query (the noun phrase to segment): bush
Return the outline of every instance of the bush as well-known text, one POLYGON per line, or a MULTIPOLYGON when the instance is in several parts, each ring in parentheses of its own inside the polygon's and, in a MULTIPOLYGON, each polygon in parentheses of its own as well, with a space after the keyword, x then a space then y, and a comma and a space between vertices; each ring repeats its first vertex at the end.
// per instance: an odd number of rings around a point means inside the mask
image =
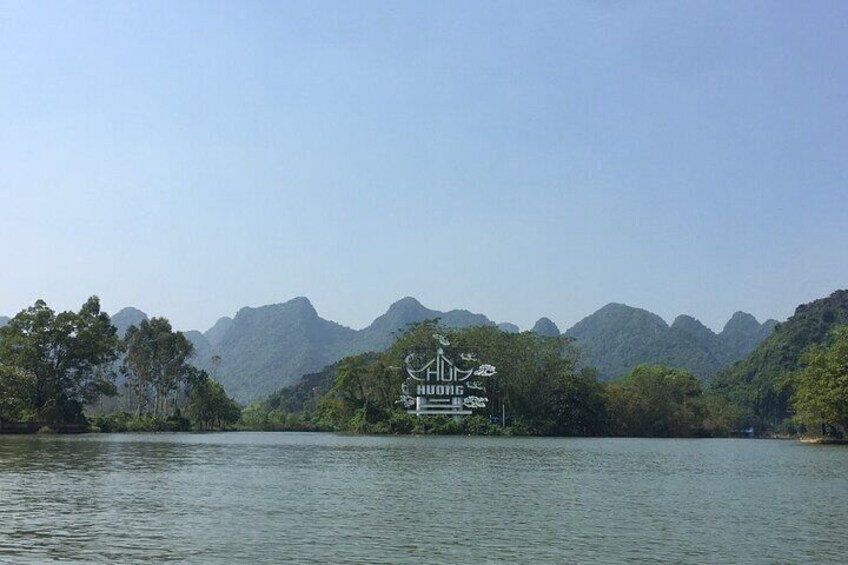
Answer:
POLYGON ((191 430, 191 423, 188 419, 178 415, 169 417, 165 419, 155 418, 149 415, 138 418, 126 412, 117 412, 107 415, 99 415, 93 418, 90 428, 96 428, 105 433, 140 432, 174 432, 191 430))

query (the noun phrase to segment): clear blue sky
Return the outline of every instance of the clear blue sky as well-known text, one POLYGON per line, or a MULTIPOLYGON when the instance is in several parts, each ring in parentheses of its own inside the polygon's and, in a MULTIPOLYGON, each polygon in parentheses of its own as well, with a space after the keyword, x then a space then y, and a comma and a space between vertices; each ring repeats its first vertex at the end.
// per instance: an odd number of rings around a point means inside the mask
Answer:
POLYGON ((718 331, 736 309, 784 320, 801 304, 848 284, 848 2, 211 2, 0 2, 0 314, 12 315, 41 297, 56 309, 77 308, 90 294, 98 294, 108 312, 129 305, 170 318, 179 329, 203 329, 240 308, 308 296, 321 315, 353 327, 364 326, 402 296, 413 295, 433 309, 465 308, 527 327, 544 314, 564 329, 610 301, 654 310, 668 320, 687 312, 718 331))

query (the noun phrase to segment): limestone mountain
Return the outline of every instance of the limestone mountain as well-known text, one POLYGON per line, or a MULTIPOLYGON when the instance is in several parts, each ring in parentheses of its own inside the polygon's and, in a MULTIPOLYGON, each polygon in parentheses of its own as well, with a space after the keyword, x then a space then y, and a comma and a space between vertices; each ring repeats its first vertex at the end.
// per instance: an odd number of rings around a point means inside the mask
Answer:
MULTIPOLYGON (((405 330, 409 324, 437 318, 446 326, 458 328, 477 325, 495 325, 486 316, 463 310, 440 311, 428 309, 409 296, 391 305, 387 311, 366 328, 356 331, 320 317, 308 299, 299 297, 285 303, 252 308, 241 308, 234 318, 222 317, 207 332, 191 331, 182 332, 196 348, 191 361, 221 382, 230 395, 244 402, 264 396, 350 354, 383 350, 393 342, 396 333, 405 330), (212 363, 213 355, 220 358, 218 363, 212 363)), ((125 308, 111 318, 122 337, 128 327, 148 318, 145 313, 135 308, 125 308)))
POLYGON ((728 322, 733 331, 726 337, 724 331, 717 335, 691 316, 678 316, 670 326, 660 317, 645 310, 615 303, 611 303, 576 324, 564 334, 573 338, 584 353, 584 363, 597 369, 602 379, 611 380, 621 378, 639 364, 661 364, 688 369, 703 380, 709 379, 721 368, 743 356, 752 343, 759 343, 772 327, 772 320, 761 325, 751 316, 744 324, 728 322), (737 344, 736 339, 744 341, 741 345, 737 344))
POLYGON ((215 347, 220 344, 227 332, 232 326, 233 322, 232 318, 224 316, 224 317, 219 318, 215 324, 203 334, 205 338, 211 346, 215 347))
POLYGON ((308 299, 300 297, 284 303, 253 308, 247 307, 241 309, 232 320, 232 324, 214 350, 221 358, 218 379, 230 395, 242 401, 258 398, 298 379, 305 374, 315 372, 342 357, 347 345, 355 338, 356 331, 320 317, 308 299))
POLYGON ((553 321, 546 317, 543 317, 538 320, 530 331, 538 335, 546 337, 556 337, 560 335, 560 330, 553 321))
POLYGON ((10 320, 10 318, 5 316, 0 316, 0 327, 2 327, 6 325, 10 320))
POLYGON ((203 333, 195 330, 181 332, 192 344, 194 348, 194 352, 191 358, 191 362, 196 366, 206 369, 211 373, 213 370, 212 358, 215 353, 212 345, 204 335, 203 333))
POLYGON ((495 324, 484 315, 472 313, 466 310, 452 310, 443 312, 426 308, 416 298, 406 297, 390 305, 386 313, 377 318, 367 327, 359 331, 357 335, 347 348, 347 353, 353 354, 369 351, 382 351, 390 346, 396 337, 396 333, 404 330, 411 324, 430 319, 439 319, 442 325, 453 328, 462 328, 472 326, 491 326, 495 324))
POLYGON ((519 333, 520 329, 517 325, 507 322, 504 322, 497 324, 498 329, 504 332, 509 333, 519 333))
MULTIPOLYGON (((243 308, 232 318, 224 316, 205 332, 191 331, 183 332, 196 348, 192 362, 223 384, 230 395, 244 402, 263 397, 348 355, 386 349, 409 324, 438 318, 444 326, 457 328, 495 324, 487 316, 460 309, 444 312, 427 308, 414 298, 406 297, 393 304, 367 327, 357 331, 320 317, 308 299, 300 297, 281 304, 243 308), (212 362, 213 355, 221 358, 216 364, 212 362)), ((689 369, 703 378, 711 377, 721 368, 738 359, 769 332, 774 321, 760 324, 750 315, 737 312, 718 336, 691 316, 680 316, 669 326, 658 315, 614 302, 587 317, 566 332, 585 351, 584 364, 596 367, 604 379, 619 378, 641 363, 661 363, 689 369)), ((139 323, 148 316, 136 308, 125 308, 111 318, 122 336, 130 325, 139 323)), ((541 318, 531 330, 541 335, 559 335, 559 329, 549 318, 541 318)), ((516 325, 503 323, 498 326, 504 331, 520 331, 516 325)))
POLYGON ((122 309, 110 317, 111 324, 117 329, 118 336, 122 338, 124 337, 128 328, 133 325, 137 326, 143 321, 149 319, 146 313, 134 307, 127 307, 122 309))
POLYGON ((726 324, 720 335, 721 340, 725 348, 734 352, 738 359, 747 355, 757 347, 763 340, 769 336, 778 322, 772 319, 768 320, 760 325, 754 316, 745 312, 737 311, 726 324))

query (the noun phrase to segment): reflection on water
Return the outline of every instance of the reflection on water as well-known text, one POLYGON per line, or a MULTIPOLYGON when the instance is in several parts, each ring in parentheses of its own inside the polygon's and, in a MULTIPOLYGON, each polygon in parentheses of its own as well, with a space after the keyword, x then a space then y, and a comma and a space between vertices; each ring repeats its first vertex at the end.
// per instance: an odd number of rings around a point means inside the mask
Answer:
POLYGON ((32 437, 0 436, 0 560, 17 563, 61 559, 89 562, 172 561, 203 563, 536 563, 665 561, 676 562, 776 563, 844 562, 848 541, 841 533, 848 516, 847 448, 802 446, 793 442, 734 440, 662 440, 423 437, 351 437, 326 434, 234 433, 226 434, 159 434, 32 437))

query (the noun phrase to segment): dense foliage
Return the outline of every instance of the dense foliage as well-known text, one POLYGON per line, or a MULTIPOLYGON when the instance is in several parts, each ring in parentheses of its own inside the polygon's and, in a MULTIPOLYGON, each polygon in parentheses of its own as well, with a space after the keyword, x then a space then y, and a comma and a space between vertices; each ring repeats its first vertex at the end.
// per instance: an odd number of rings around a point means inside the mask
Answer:
POLYGON ((830 331, 837 325, 848 324, 848 290, 839 290, 827 297, 798 307, 794 315, 784 323, 777 326, 772 334, 747 357, 720 373, 712 384, 712 389, 733 404, 751 412, 756 418, 758 427, 762 429, 777 429, 792 416, 793 374, 801 368, 803 355, 810 347, 826 342, 830 331))
POLYGON ((147 428, 153 430, 188 429, 192 426, 201 430, 222 429, 237 423, 241 414, 241 407, 227 395, 222 385, 211 379, 205 371, 196 369, 189 361, 194 352, 194 347, 182 332, 174 331, 166 318, 143 319, 138 326, 132 325, 126 331, 123 369, 127 377, 125 386, 129 394, 129 400, 134 403, 134 417, 129 420, 122 415, 105 415, 97 421, 101 428, 130 430, 147 428))
POLYGON ((795 387, 793 399, 798 421, 814 431, 820 430, 826 434, 844 435, 848 428, 848 324, 832 329, 827 343, 815 344, 802 355, 801 360, 803 367, 793 378, 795 387))
POLYGON ((221 384, 209 378, 205 371, 200 371, 192 374, 190 381, 190 391, 186 408, 186 413, 196 424, 200 430, 224 429, 237 423, 240 419, 242 410, 240 405, 227 396, 226 392, 221 384))
POLYGON ((704 394, 697 378, 688 371, 661 366, 638 366, 623 380, 608 384, 609 433, 613 435, 632 437, 686 437, 709 436, 725 437, 734 431, 747 426, 749 422, 747 415, 717 396, 704 394))
POLYGON ((178 400, 177 396, 180 385, 188 385, 195 369, 187 362, 193 351, 193 347, 181 332, 173 331, 168 320, 164 318, 154 318, 150 320, 144 320, 137 326, 131 326, 127 329, 125 338, 126 354, 124 361, 124 370, 128 377, 127 386, 132 392, 138 417, 151 413, 154 418, 172 414, 176 408, 178 400))
POLYGON ((209 379, 207 375, 188 364, 193 347, 180 332, 174 332, 165 318, 142 319, 138 326, 132 325, 126 328, 126 340, 121 340, 108 315, 101 312, 98 297, 91 297, 78 312, 54 312, 41 299, 6 323, 0 330, 0 428, 30 431, 46 426, 53 429, 71 429, 83 432, 89 425, 83 410, 98 403, 103 395, 116 395, 115 377, 121 355, 127 398, 134 410, 99 414, 94 418, 93 427, 106 431, 155 431, 221 428, 233 425, 240 418, 241 408, 226 395, 221 385, 209 379))
POLYGON ((0 329, 0 392, 3 398, 0 402, 0 419, 22 422, 36 422, 51 425, 63 423, 84 423, 83 406, 97 399, 100 395, 114 393, 113 375, 109 367, 119 354, 119 340, 107 314, 101 312, 98 297, 91 297, 76 313, 68 311, 57 314, 41 300, 17 315, 0 329))
POLYGON ((658 366, 639 366, 620 382, 604 384, 597 381, 592 370, 581 366, 579 352, 571 340, 561 337, 545 337, 529 332, 510 334, 488 326, 453 330, 437 327, 433 321, 414 326, 384 353, 352 356, 307 377, 297 385, 280 390, 265 401, 253 403, 243 413, 243 425, 261 429, 312 429, 375 433, 448 433, 589 436, 594 435, 645 436, 658 437, 725 436, 748 423, 747 415, 720 397, 703 393, 698 380, 688 371, 658 366), (444 416, 415 417, 407 414, 397 403, 405 376, 400 368, 406 353, 434 346, 432 337, 435 331, 445 334, 456 351, 470 350, 498 368, 496 374, 483 378, 489 405, 458 422, 444 416))
POLYGON ((459 330, 440 327, 432 320, 414 325, 383 354, 364 354, 346 358, 326 371, 311 376, 301 385, 280 391, 264 402, 251 405, 245 412, 245 423, 270 426, 384 433, 404 433, 430 431, 449 433, 501 433, 504 428, 501 416, 506 415, 510 432, 563 435, 594 435, 603 433, 606 422, 603 386, 596 381, 591 370, 579 367, 578 352, 567 338, 541 336, 528 332, 517 334, 505 333, 492 326, 479 326, 459 330), (401 367, 407 352, 433 349, 433 334, 437 331, 445 335, 456 350, 476 351, 480 358, 497 367, 496 374, 481 378, 489 401, 485 409, 478 410, 475 416, 456 422, 446 417, 418 418, 407 414, 398 404, 402 381, 406 379, 401 367))

